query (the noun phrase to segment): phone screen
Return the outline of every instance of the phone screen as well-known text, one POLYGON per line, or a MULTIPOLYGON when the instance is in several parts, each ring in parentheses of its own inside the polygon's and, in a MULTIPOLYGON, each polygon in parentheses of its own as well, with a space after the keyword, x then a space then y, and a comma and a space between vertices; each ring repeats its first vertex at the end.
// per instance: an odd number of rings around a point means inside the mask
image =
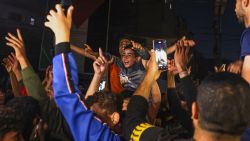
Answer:
POLYGON ((106 85, 106 81, 103 80, 100 84, 98 90, 99 91, 103 91, 104 90, 106 85))
POLYGON ((167 47, 166 40, 162 39, 156 39, 158 40, 153 40, 153 49, 155 50, 157 65, 158 63, 158 68, 161 70, 166 70, 167 68, 167 56, 166 49, 167 47))

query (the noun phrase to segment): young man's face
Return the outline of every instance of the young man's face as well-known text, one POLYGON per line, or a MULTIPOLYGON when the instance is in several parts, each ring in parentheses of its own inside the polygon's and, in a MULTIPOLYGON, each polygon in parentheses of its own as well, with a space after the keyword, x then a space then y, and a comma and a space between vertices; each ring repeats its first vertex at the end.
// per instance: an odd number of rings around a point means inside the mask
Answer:
POLYGON ((244 11, 242 5, 242 0, 236 0, 235 8, 235 12, 239 22, 242 23, 244 23, 244 11))
POLYGON ((132 49, 125 49, 121 55, 121 58, 123 63, 125 67, 125 68, 129 68, 133 66, 136 62, 136 58, 135 53, 132 49))

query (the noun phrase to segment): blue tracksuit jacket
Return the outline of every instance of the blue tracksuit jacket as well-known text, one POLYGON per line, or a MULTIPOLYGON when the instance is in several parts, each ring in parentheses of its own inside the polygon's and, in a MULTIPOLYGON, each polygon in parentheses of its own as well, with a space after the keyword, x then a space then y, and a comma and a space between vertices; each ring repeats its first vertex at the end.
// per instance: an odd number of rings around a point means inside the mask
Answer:
POLYGON ((92 111, 88 110, 83 101, 80 100, 80 96, 81 92, 78 88, 78 80, 77 67, 73 55, 70 50, 70 44, 66 42, 64 43, 60 43, 56 45, 55 51, 56 53, 53 59, 53 81, 54 95, 56 103, 63 115, 69 126, 75 141, 121 141, 120 137, 111 131, 107 125, 101 122, 98 118, 94 116, 92 111))

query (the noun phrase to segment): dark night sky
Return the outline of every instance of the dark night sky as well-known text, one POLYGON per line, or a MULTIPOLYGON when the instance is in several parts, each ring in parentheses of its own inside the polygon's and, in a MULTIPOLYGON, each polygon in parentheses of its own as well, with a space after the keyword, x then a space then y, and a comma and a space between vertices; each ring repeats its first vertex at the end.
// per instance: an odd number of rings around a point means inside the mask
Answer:
MULTIPOLYGON (((184 17, 187 22, 189 31, 193 32, 197 41, 197 49, 204 57, 208 58, 212 58, 213 56, 214 37, 212 27, 213 23, 212 18, 213 20, 213 12, 214 0, 176 0, 175 2, 176 14, 184 17)), ((222 47, 222 58, 232 60, 238 59, 239 55, 240 47, 239 39, 240 40, 241 33, 244 29, 243 26, 238 23, 234 10, 235 6, 235 0, 228 0, 226 8, 225 13, 222 17, 221 29, 222 33, 222 41, 221 39, 222 47)))

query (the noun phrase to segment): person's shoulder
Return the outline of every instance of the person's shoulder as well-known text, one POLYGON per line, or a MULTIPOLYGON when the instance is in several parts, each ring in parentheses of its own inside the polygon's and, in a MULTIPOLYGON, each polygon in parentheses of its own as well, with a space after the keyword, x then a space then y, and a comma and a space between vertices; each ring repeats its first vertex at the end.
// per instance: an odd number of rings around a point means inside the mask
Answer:
POLYGON ((241 58, 245 58, 243 57, 250 54, 250 40, 249 42, 250 34, 250 28, 248 28, 244 30, 242 34, 240 42, 241 46, 241 58))
POLYGON ((240 54, 244 54, 243 51, 244 53, 246 49, 244 48, 248 48, 250 44, 249 45, 250 32, 250 28, 246 28, 243 32, 241 36, 240 42, 242 50, 241 52, 243 52, 240 54))
POLYGON ((250 36, 250 28, 247 28, 243 31, 242 36, 242 37, 246 37, 250 36))
POLYGON ((244 133, 243 133, 241 137, 241 141, 249 141, 250 139, 250 128, 247 128, 244 133))

